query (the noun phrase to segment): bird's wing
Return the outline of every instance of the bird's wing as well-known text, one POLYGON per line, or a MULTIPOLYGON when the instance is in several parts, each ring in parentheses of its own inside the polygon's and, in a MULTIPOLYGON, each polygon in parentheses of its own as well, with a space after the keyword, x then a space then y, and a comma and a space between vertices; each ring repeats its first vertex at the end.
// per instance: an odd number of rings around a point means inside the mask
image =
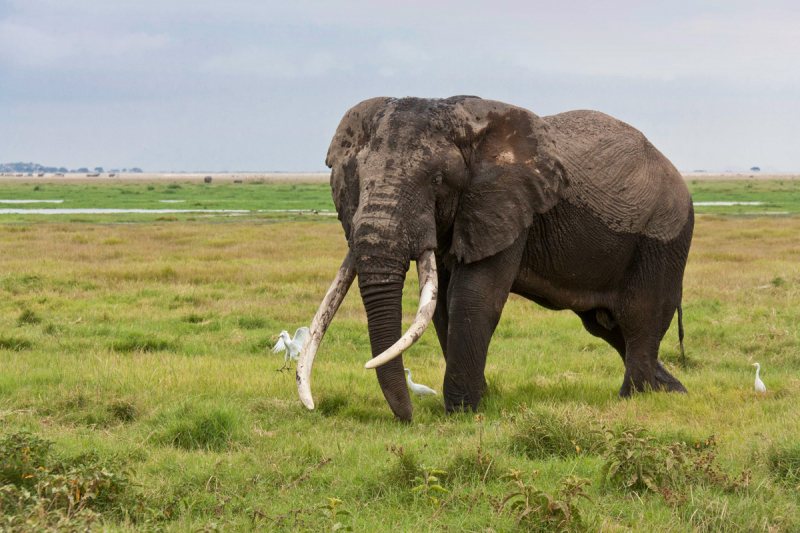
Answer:
POLYGON ((291 343, 292 346, 296 352, 299 352, 303 345, 308 333, 308 327, 302 327, 297 329, 291 343))
POLYGON ((272 351, 277 353, 281 351, 286 350, 286 348, 283 337, 281 337, 276 344, 272 351))
POLYGON ((299 327, 296 331, 292 341, 293 343, 297 343, 302 346, 308 333, 308 327, 299 327))

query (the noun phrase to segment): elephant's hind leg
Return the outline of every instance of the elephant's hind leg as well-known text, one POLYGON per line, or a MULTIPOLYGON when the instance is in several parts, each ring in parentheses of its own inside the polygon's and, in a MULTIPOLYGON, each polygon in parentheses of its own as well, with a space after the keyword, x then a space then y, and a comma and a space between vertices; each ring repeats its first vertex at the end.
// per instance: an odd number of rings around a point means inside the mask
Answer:
POLYGON ((645 328, 642 323, 636 330, 625 332, 625 373, 622 387, 619 392, 620 397, 629 396, 633 391, 641 392, 649 390, 686 393, 687 391, 680 381, 670 374, 658 360, 658 353, 660 344, 669 326, 674 309, 670 314, 658 323, 656 327, 645 328))
POLYGON ((598 313, 601 312, 608 315, 608 311, 601 309, 590 309, 592 310, 576 313, 581 319, 585 329, 592 335, 600 338, 604 340, 618 352, 624 363, 626 350, 624 337, 621 328, 616 324, 610 324, 608 320, 604 320, 605 325, 601 324, 598 318, 598 313))

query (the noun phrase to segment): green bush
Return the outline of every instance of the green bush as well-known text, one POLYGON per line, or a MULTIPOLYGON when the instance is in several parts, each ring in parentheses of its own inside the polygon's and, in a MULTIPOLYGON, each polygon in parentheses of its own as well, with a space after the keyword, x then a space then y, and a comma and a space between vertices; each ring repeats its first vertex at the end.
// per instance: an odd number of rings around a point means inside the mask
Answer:
POLYGON ((0 529, 5 532, 79 532, 90 531, 92 524, 100 518, 96 511, 119 511, 121 501, 130 485, 129 478, 116 460, 103 461, 94 452, 68 460, 58 460, 53 453, 51 442, 26 432, 5 435, 0 442, 0 508, 3 517, 0 529))

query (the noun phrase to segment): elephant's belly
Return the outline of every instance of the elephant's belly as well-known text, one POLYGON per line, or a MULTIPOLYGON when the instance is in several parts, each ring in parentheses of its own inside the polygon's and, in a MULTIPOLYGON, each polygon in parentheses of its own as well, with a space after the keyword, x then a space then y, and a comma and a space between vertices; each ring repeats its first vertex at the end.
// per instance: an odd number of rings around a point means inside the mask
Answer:
POLYGON ((566 201, 563 201, 545 214, 537 215, 530 230, 526 249, 519 272, 512 288, 513 292, 529 298, 547 307, 580 311, 606 305, 614 298, 636 266, 632 264, 637 244, 642 236, 614 232, 598 219, 566 201))

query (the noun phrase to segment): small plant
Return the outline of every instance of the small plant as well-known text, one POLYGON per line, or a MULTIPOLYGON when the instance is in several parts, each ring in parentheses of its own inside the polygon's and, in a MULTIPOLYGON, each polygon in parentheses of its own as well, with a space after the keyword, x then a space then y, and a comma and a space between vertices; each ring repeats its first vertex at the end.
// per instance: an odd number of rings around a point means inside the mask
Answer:
MULTIPOLYGON (((389 479, 397 484, 408 488, 420 476, 422 472, 421 468, 418 464, 416 454, 410 451, 405 451, 403 446, 392 444, 390 445, 386 444, 386 450, 398 459, 388 474, 389 479)), ((392 459, 387 459, 388 463, 392 459)))
POLYGON ((439 485, 438 475, 446 476, 447 472, 442 470, 432 469, 422 466, 422 476, 416 477, 413 482, 417 484, 410 492, 420 492, 424 494, 425 499, 428 499, 434 508, 437 510, 442 501, 435 494, 445 494, 450 492, 439 485))
POLYGON ((534 470, 530 484, 526 484, 520 471, 512 470, 502 478, 508 479, 513 491, 505 494, 502 501, 503 507, 507 506, 514 517, 517 525, 524 521, 535 530, 545 531, 575 529, 582 530, 583 526, 579 508, 577 504, 579 497, 591 501, 584 488, 591 484, 590 480, 571 475, 561 479, 561 486, 556 496, 550 494, 537 488, 533 483, 540 472, 534 470))
POLYGON ((331 526, 330 531, 334 532, 337 531, 353 531, 352 527, 337 520, 337 517, 346 516, 350 516, 350 513, 346 510, 336 508, 345 504, 340 498, 335 498, 327 497, 328 503, 321 506, 320 509, 323 515, 325 515, 330 521, 331 526))
POLYGON ((6 435, 0 442, 0 485, 10 484, 31 488, 35 485, 34 475, 46 466, 52 443, 28 432, 19 433, 6 435))
POLYGON ((603 432, 606 439, 606 451, 604 455, 604 463, 600 470, 604 486, 608 481, 635 490, 649 490, 658 493, 661 486, 673 486, 685 477, 684 472, 688 458, 685 445, 681 443, 665 445, 659 444, 655 437, 645 435, 647 430, 643 428, 628 428, 617 431, 607 429, 603 432))

